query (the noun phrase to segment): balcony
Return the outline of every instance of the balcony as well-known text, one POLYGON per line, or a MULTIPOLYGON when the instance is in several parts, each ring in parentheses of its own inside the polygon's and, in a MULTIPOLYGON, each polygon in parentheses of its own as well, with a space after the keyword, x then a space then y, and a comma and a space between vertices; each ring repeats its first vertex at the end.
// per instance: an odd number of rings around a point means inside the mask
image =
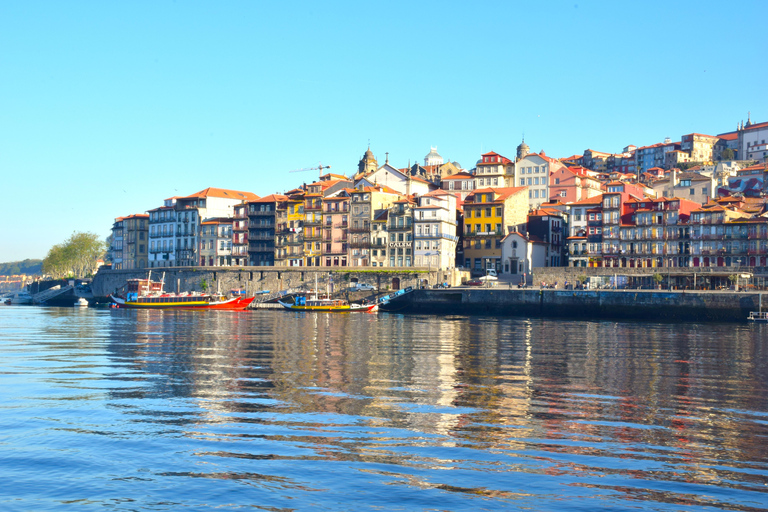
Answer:
POLYGON ((345 234, 344 234, 333 240, 336 242, 342 243, 346 243, 348 240, 348 236, 345 234))
POLYGON ((309 232, 304 234, 304 240, 307 241, 319 241, 323 238, 321 233, 313 233, 309 232))
POLYGON ((265 216, 270 217, 274 217, 276 212, 274 211, 276 210, 257 210, 253 209, 255 210, 248 210, 248 216, 251 217, 263 217, 265 216))
POLYGON ((321 226, 322 224, 322 219, 320 218, 316 218, 312 219, 305 219, 304 224, 304 226, 321 226))
POLYGON ((313 204, 306 204, 304 208, 305 212, 312 211, 322 211, 322 203, 315 203, 313 204))
POLYGON ((388 228, 387 228, 390 232, 395 231, 411 231, 412 229, 412 223, 406 223, 403 225, 388 225, 388 228))
POLYGON ((347 245, 351 248, 367 248, 371 247, 371 243, 368 239, 364 241, 351 242, 347 245))
POLYGON ((255 232, 257 233, 252 233, 248 235, 248 240, 274 240, 275 236, 276 235, 272 232, 267 233, 255 232))
POLYGON ((386 240, 384 239, 374 239, 374 240, 370 242, 370 247, 375 249, 382 248, 386 248, 388 244, 386 240))
POLYGON ((366 225, 362 227, 358 227, 354 226, 347 229, 351 233, 369 233, 370 231, 370 226, 366 225))

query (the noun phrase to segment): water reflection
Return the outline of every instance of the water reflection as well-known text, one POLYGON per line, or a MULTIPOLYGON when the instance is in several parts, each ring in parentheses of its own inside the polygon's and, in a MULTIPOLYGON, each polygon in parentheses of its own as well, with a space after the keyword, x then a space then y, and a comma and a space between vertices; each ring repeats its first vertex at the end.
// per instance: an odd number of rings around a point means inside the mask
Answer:
MULTIPOLYGON (((38 403, 22 393, 4 393, 2 404, 21 404, 61 440, 79 447, 86 437, 94 450, 131 454, 130 462, 113 460, 121 483, 145 478, 155 490, 171 485, 177 490, 170 501, 187 506, 230 504, 207 481, 259 488, 266 508, 421 508, 433 502, 446 509, 495 509, 506 506, 546 509, 588 507, 669 509, 711 507, 733 510, 758 510, 768 501, 768 403, 768 357, 763 326, 587 322, 456 316, 342 315, 284 312, 74 311, 30 309, 26 324, 0 324, 0 335, 10 374, 33 390, 41 386, 38 403)), ((124 495, 137 500, 135 484, 124 484, 124 495)), ((21 420, 10 415, 0 428, 21 420)))

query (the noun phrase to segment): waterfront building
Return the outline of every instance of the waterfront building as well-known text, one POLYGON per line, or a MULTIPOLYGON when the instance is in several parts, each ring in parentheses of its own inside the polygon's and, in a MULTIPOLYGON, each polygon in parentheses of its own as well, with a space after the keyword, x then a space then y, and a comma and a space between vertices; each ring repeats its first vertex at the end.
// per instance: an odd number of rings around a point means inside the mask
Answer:
POLYGON ((512 231, 524 231, 527 223, 528 203, 528 187, 519 187, 497 188, 489 187, 477 189, 467 197, 463 204, 464 214, 464 231, 463 235, 464 267, 480 272, 486 269, 494 269, 498 272, 502 272, 501 251, 501 241, 505 234, 512 231))
MULTIPOLYGON (((275 266, 276 242, 278 227, 277 212, 280 204, 286 197, 278 194, 273 194, 247 203, 247 226, 248 258, 250 266, 275 266)), ((243 238, 241 233, 238 240, 243 238)))
POLYGON ((723 267, 736 266, 763 267, 768 264, 768 218, 764 217, 765 205, 762 200, 750 202, 746 199, 726 198, 722 200, 710 202, 693 211, 691 215, 691 251, 693 267, 723 267))
POLYGON ((515 178, 514 182, 521 187, 527 187, 529 196, 528 200, 529 208, 532 210, 539 207, 543 203, 548 202, 550 198, 549 190, 550 174, 566 168, 562 163, 549 157, 543 151, 540 153, 530 153, 515 164, 515 178))
POLYGON ((247 201, 234 206, 233 211, 232 240, 232 259, 231 264, 234 266, 248 266, 250 263, 248 251, 249 247, 248 242, 248 217, 247 213, 248 205, 247 201))
POLYGON ((374 267, 383 267, 387 266, 388 260, 389 234, 387 226, 389 212, 388 208, 374 210, 373 218, 371 222, 371 250, 370 265, 374 267))
POLYGON ((176 213, 175 209, 176 197, 165 199, 163 206, 148 211, 149 217, 149 268, 168 267, 176 266, 175 259, 176 227, 176 213))
POLYGON ((542 207, 532 212, 528 215, 527 227, 527 234, 529 238, 543 242, 545 249, 545 257, 543 262, 543 266, 548 267, 557 267, 562 265, 565 260, 564 253, 565 246, 564 243, 565 239, 564 235, 567 231, 567 222, 565 214, 558 209, 542 207))
POLYGON ((505 236, 501 243, 501 249, 504 273, 508 273, 514 276, 519 276, 519 283, 532 285, 532 269, 547 266, 547 244, 543 241, 516 231, 513 231, 505 236))
POLYGON ((515 163, 509 159, 492 151, 482 155, 476 166, 474 173, 477 187, 495 187, 499 188, 514 187, 515 163))
POLYGON ((116 270, 123 269, 123 253, 124 231, 124 217, 117 217, 114 222, 111 231, 110 256, 112 263, 112 268, 116 270))
POLYGON ((233 219, 229 218, 216 218, 206 220, 201 223, 201 229, 200 266, 231 266, 232 262, 232 233, 233 219))
POLYGON ((200 258, 200 226, 203 221, 212 218, 231 218, 234 214, 234 206, 243 202, 257 200, 258 196, 253 193, 209 187, 197 193, 184 197, 177 197, 174 205, 176 225, 175 258, 177 266, 194 266, 199 264, 200 258))
POLYGON ((568 221, 568 235, 566 240, 568 260, 567 266, 576 267, 587 267, 589 260, 589 253, 587 245, 588 221, 589 212, 593 211, 601 206, 602 202, 602 194, 571 203, 567 205, 568 221))
POLYGON ((276 195, 276 231, 275 254, 275 266, 281 266, 292 267, 304 265, 304 189, 294 189, 281 196, 276 195))
POLYGON ((388 187, 379 185, 373 186, 365 186, 359 183, 351 193, 350 208, 349 246, 350 252, 348 260, 352 266, 370 266, 371 236, 371 224, 375 210, 389 207, 402 196, 388 187))
POLYGON ((135 214, 123 217, 123 261, 122 268, 127 270, 138 269, 142 269, 148 267, 148 228, 149 214, 135 214))
POLYGON ((323 248, 322 255, 324 267, 348 267, 348 237, 350 206, 350 194, 348 189, 344 189, 329 197, 324 198, 323 205, 323 248))
POLYGON ((697 203, 678 197, 669 198, 631 197, 622 204, 619 251, 613 250, 605 260, 605 266, 637 268, 642 267, 686 267, 690 265, 690 227, 689 223, 692 211, 699 207, 697 203))
POLYGON ((306 266, 320 266, 322 251, 321 244, 323 232, 322 227, 322 215, 323 199, 320 188, 316 183, 308 186, 304 198, 304 260, 306 266))
POLYGON ((413 211, 414 201, 411 197, 395 200, 390 207, 388 212, 387 227, 387 231, 389 235, 388 252, 388 267, 411 267, 413 263, 413 211))
POLYGON ((448 269, 454 267, 456 250, 458 238, 456 234, 457 222, 457 199, 455 195, 442 191, 436 191, 417 198, 418 204, 415 208, 413 216, 414 250, 414 266, 419 267, 427 267, 431 269, 448 269))

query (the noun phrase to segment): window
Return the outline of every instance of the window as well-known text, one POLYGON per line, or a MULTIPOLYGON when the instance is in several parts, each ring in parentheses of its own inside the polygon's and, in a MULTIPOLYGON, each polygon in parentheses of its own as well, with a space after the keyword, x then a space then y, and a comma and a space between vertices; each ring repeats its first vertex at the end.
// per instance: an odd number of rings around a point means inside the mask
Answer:
POLYGON ((693 188, 691 188, 689 193, 691 194, 689 195, 694 195, 695 191, 693 188))

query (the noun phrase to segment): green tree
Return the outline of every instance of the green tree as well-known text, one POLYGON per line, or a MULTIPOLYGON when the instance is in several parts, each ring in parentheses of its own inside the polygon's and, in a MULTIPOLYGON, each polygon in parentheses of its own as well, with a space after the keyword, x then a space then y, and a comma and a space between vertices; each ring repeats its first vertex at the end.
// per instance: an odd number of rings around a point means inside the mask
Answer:
POLYGON ((733 150, 729 148, 727 148, 722 152, 721 156, 721 160, 725 160, 727 161, 736 159, 733 150))
POLYGON ((65 243, 53 245, 42 263, 43 271, 55 278, 76 277, 84 277, 92 275, 97 267, 97 261, 104 255, 106 247, 104 241, 100 240, 94 233, 75 232, 65 243))

